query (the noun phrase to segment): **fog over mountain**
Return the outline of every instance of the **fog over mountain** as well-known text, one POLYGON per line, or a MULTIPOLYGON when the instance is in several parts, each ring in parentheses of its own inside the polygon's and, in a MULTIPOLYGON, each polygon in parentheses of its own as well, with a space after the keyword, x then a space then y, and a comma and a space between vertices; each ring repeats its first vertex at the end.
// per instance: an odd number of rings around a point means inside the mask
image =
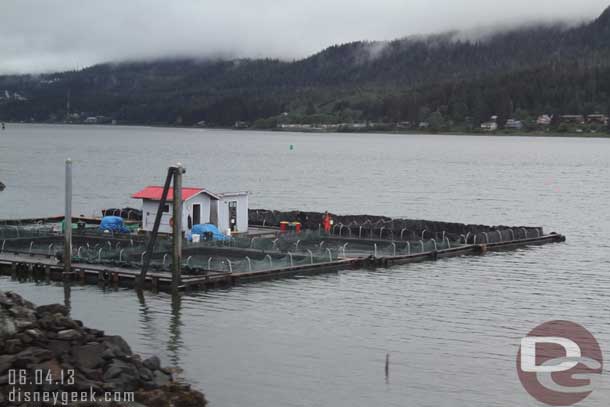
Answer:
POLYGON ((501 1, 465 0, 362 0, 357 2, 345 0, 287 0, 280 2, 273 0, 227 0, 220 2, 208 0, 144 0, 83 2, 79 0, 2 0, 0 11, 0 73, 31 73, 78 69, 101 62, 145 59, 176 56, 201 58, 210 57, 238 58, 245 57, 269 57, 289 60, 302 58, 315 53, 330 45, 359 40, 388 40, 415 34, 424 34, 466 29, 466 38, 476 37, 480 33, 487 34, 497 27, 503 28, 536 22, 563 21, 573 23, 594 18, 608 5, 608 0, 523 0, 501 1))

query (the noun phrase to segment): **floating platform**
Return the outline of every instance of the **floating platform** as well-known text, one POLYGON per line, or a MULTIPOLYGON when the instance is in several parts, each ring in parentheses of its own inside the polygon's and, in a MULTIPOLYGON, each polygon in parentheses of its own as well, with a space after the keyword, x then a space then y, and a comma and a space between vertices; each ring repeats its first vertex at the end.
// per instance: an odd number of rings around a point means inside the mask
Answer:
MULTIPOLYGON (((217 242, 184 243, 183 252, 184 261, 180 287, 184 290, 226 287, 246 282, 353 269, 382 267, 468 255, 482 255, 489 251, 510 250, 520 247, 565 241, 565 236, 555 233, 545 234, 542 228, 474 225, 370 216, 332 216, 335 222, 330 232, 320 230, 322 214, 313 212, 284 212, 261 210, 250 210, 251 234, 217 242), (306 229, 301 232, 281 232, 278 224, 282 221, 300 221, 306 229)), ((111 234, 98 232, 94 229, 73 230, 73 248, 72 271, 65 274, 63 264, 57 260, 56 253, 63 251, 63 237, 55 225, 64 218, 62 217, 0 221, 0 273, 18 280, 53 281, 65 281, 126 287, 134 287, 144 258, 147 236, 139 234, 111 234)), ((171 290, 172 276, 169 270, 170 238, 160 238, 152 257, 152 263, 144 284, 145 288, 164 291, 171 290)), ((97 220, 87 218, 86 224, 97 225, 97 220)))

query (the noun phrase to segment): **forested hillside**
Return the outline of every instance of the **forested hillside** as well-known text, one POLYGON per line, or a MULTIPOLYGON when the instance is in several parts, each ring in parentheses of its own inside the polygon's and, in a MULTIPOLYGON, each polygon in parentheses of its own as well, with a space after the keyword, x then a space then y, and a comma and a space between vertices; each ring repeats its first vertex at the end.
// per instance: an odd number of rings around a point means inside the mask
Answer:
POLYGON ((192 125, 204 121, 207 125, 230 126, 239 121, 262 127, 273 127, 279 122, 297 123, 406 122, 429 122, 434 127, 473 127, 497 114, 500 125, 509 117, 530 120, 541 114, 607 114, 610 110, 610 7, 596 20, 577 26, 555 25, 533 26, 502 32, 476 39, 465 39, 463 33, 455 32, 425 37, 411 37, 388 42, 357 42, 334 46, 305 59, 291 62, 275 60, 174 60, 105 64, 78 71, 35 76, 31 75, 0 77, 0 120, 50 122, 81 121, 90 116, 98 116, 124 123, 192 125))

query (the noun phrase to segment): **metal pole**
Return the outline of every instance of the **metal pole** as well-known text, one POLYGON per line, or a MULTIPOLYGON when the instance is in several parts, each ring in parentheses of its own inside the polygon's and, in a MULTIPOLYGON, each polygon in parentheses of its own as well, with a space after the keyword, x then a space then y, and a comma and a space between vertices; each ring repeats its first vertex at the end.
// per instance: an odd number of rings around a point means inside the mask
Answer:
POLYGON ((71 272, 72 248, 72 160, 68 158, 65 163, 65 206, 64 229, 64 254, 63 258, 64 262, 64 272, 71 272))
POLYGON ((181 163, 178 163, 174 172, 173 217, 173 245, 172 268, 172 290, 177 291, 179 286, 181 283, 181 269, 182 247, 182 207, 183 203, 182 198, 182 175, 186 172, 181 163))

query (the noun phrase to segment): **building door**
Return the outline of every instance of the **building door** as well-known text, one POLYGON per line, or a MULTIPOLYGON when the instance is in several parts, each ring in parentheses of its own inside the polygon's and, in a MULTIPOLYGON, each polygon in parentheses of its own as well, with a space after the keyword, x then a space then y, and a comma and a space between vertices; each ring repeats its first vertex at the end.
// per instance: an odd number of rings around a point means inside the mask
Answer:
POLYGON ((231 231, 235 231, 237 227, 237 201, 230 201, 229 204, 229 223, 231 231))
POLYGON ((193 214, 193 225, 197 225, 201 223, 201 204, 193 204, 193 210, 192 208, 193 214))

